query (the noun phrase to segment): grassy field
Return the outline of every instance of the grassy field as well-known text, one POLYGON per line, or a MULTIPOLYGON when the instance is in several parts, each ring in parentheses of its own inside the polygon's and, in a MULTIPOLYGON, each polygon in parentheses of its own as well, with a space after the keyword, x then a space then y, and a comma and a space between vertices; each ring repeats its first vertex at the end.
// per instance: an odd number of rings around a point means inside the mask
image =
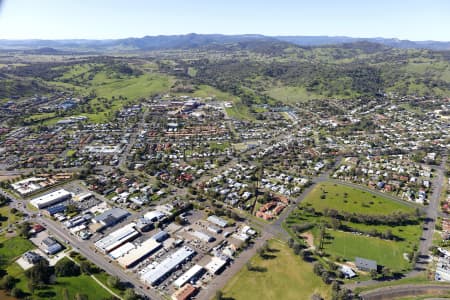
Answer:
POLYGON ((0 207, 0 228, 5 229, 10 223, 11 225, 20 219, 19 218, 16 214, 10 213, 10 207, 6 205, 0 207))
POLYGON ((270 249, 272 249, 271 255, 275 256, 274 258, 265 260, 258 256, 253 257, 250 264, 267 269, 263 272, 249 271, 244 267, 235 277, 231 279, 223 290, 225 298, 231 298, 237 300, 276 300, 280 299, 287 300, 310 299, 311 295, 318 292, 324 299, 330 299, 331 295, 330 287, 324 284, 321 279, 315 275, 312 270, 312 265, 305 262, 295 255, 287 245, 278 241, 271 240, 269 244, 270 249))
POLYGON ((306 91, 306 88, 302 87, 296 87, 284 86, 282 87, 275 87, 269 90, 268 90, 267 94, 271 97, 277 100, 281 101, 285 103, 296 103, 306 101, 308 100, 321 98, 320 95, 310 92, 306 91))
MULTIPOLYGON (((328 225, 322 250, 334 259, 340 257, 353 262, 356 256, 374 260, 380 265, 388 267, 393 271, 404 272, 410 268, 410 264, 403 254, 411 254, 417 245, 422 231, 420 224, 407 224, 399 226, 392 226, 384 224, 378 225, 372 225, 344 220, 340 220, 340 224, 337 228, 347 230, 351 229, 365 234, 357 234, 333 229, 328 225), (390 232, 396 239, 390 240, 367 236, 367 233, 385 233, 390 232)), ((341 213, 343 212, 370 215, 388 215, 394 212, 413 213, 415 209, 402 204, 380 196, 374 195, 366 191, 337 184, 326 182, 317 185, 306 197, 299 207, 294 210, 283 225, 297 240, 301 240, 300 236, 294 232, 297 225, 311 224, 309 231, 314 235, 314 245, 319 248, 319 224, 330 224, 331 218, 323 215, 324 209, 334 209, 341 213)))
POLYGON ((0 241, 1 246, 0 249, 0 259, 1 257, 0 266, 6 266, 10 264, 17 258, 27 251, 36 247, 28 240, 21 237, 12 237, 14 238, 4 239, 2 238, 0 241))
POLYGON ((399 242, 384 240, 378 238, 362 236, 340 231, 329 230, 323 246, 324 251, 333 255, 342 257, 349 261, 354 261, 355 257, 360 257, 369 258, 377 261, 377 264, 388 267, 392 270, 400 271, 404 270, 406 271, 410 266, 409 261, 403 258, 403 253, 411 251, 412 250, 406 246, 408 245, 399 242))
MULTIPOLYGON (((69 295, 69 299, 73 299, 77 293, 87 294, 89 300, 100 300, 112 296, 88 275, 81 275, 76 277, 62 277, 58 278, 55 284, 46 286, 42 289, 36 289, 32 295, 32 299, 41 300, 47 299, 58 300, 63 299, 63 295, 64 289, 67 289, 69 295)), ((8 273, 17 279, 18 279, 16 286, 25 292, 31 294, 27 284, 28 280, 24 274, 24 272, 18 264, 14 263, 7 268, 8 273)))
POLYGON ((383 197, 378 196, 362 190, 328 182, 318 184, 308 195, 302 203, 311 204, 317 210, 322 211, 326 208, 353 213, 372 214, 387 214, 396 211, 400 211, 410 213, 414 211, 414 209, 405 205, 393 201, 383 197), (325 194, 325 199, 321 199, 322 194, 325 194))

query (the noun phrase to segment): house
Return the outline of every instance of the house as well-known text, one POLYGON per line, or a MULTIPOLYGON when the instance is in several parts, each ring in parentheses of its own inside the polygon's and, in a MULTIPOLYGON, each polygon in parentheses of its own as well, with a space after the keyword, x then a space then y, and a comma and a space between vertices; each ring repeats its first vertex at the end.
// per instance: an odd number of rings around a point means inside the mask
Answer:
POLYGON ((377 271, 377 262, 372 260, 367 259, 358 257, 355 257, 355 263, 356 267, 360 270, 369 272, 373 270, 377 271))

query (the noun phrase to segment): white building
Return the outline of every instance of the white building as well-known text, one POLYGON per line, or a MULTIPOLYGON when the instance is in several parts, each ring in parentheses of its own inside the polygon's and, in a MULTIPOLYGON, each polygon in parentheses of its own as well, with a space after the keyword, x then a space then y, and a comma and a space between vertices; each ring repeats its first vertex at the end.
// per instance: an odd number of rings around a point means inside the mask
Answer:
POLYGON ((180 288, 185 284, 193 279, 199 275, 204 269, 202 266, 196 264, 178 278, 173 284, 176 288, 180 288))
POLYGON ((221 258, 214 256, 211 260, 205 267, 206 270, 208 270, 208 272, 214 275, 217 274, 226 264, 227 262, 228 261, 221 258))
POLYGON ((161 243, 158 242, 153 239, 150 238, 142 243, 142 244, 134 249, 131 250, 126 254, 121 257, 117 260, 119 264, 120 265, 124 268, 129 268, 133 266, 146 257, 161 247, 161 243))
POLYGON ((71 198, 72 194, 66 190, 62 189, 50 193, 42 196, 41 196, 30 201, 31 204, 37 208, 40 209, 50 206, 50 205, 58 203, 71 198))
POLYGON ((139 235, 139 232, 134 229, 135 223, 131 223, 111 233, 105 237, 96 242, 95 246, 103 252, 108 253, 112 251, 127 242, 133 239, 139 235))
POLYGON ((178 267, 185 262, 194 256, 196 252, 190 247, 185 246, 173 253, 161 262, 149 270, 142 274, 141 279, 143 282, 149 285, 156 285, 158 284, 178 267))

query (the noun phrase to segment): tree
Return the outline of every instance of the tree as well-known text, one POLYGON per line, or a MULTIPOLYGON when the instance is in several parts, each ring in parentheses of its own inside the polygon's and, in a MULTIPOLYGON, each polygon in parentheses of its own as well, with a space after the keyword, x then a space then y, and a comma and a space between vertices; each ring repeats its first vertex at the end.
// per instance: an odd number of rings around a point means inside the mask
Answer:
POLYGON ((84 294, 80 293, 78 293, 75 295, 75 299, 73 300, 88 300, 88 296, 84 294))
POLYGON ((292 248, 294 244, 294 240, 291 238, 290 237, 288 241, 288 245, 291 249, 292 248))
POLYGON ((248 271, 252 271, 253 269, 253 267, 250 261, 249 260, 246 264, 246 267, 248 271))
POLYGON ((385 267, 383 267, 382 270, 382 274, 384 278, 388 278, 392 276, 392 272, 389 268, 385 267))
POLYGON ((80 264, 80 268, 81 272, 85 274, 89 274, 93 271, 91 265, 91 263, 86 261, 82 261, 80 264))
POLYGON ((43 259, 40 260, 40 261, 31 268, 26 271, 25 274, 30 280, 34 285, 42 284, 46 284, 49 283, 51 275, 52 275, 52 271, 47 260, 43 259))
POLYGON ((120 279, 116 276, 110 276, 109 278, 108 276, 107 283, 109 287, 118 288, 120 287, 120 279))
POLYGON ((296 255, 299 255, 300 253, 302 248, 300 244, 299 243, 295 243, 293 246, 293 250, 296 255))
POLYGON ((77 265, 71 260, 67 258, 65 258, 58 261, 55 266, 55 274, 58 276, 63 277, 76 276, 80 275, 80 267, 77 265))
POLYGON ((216 291, 215 298, 215 300, 222 300, 223 298, 223 292, 221 290, 217 290, 219 291, 216 291))
POLYGON ((24 296, 24 292, 19 288, 15 287, 11 290, 10 295, 13 297, 18 298, 22 298, 24 296))
POLYGON ((0 281, 0 288, 4 290, 11 290, 15 286, 16 282, 15 278, 9 275, 5 275, 0 281))
POLYGON ((130 288, 125 291, 123 299, 126 300, 138 300, 140 297, 135 293, 133 289, 130 288))
POLYGON ((374 269, 370 271, 370 275, 372 279, 376 279, 378 277, 378 273, 376 269, 375 271, 374 269))

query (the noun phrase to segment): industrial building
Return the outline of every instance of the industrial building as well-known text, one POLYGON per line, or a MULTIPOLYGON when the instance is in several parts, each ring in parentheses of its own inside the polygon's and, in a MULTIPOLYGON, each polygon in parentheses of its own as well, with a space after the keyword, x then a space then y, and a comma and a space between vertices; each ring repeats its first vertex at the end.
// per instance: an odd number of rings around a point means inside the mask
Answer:
POLYGON ((201 266, 196 264, 178 278, 173 284, 176 288, 180 288, 190 281, 196 281, 196 279, 200 277, 204 270, 205 269, 201 266))
POLYGON ((92 215, 88 214, 84 214, 86 215, 76 216, 73 218, 64 222, 63 224, 68 228, 72 228, 86 223, 89 222, 92 217, 92 215))
POLYGON ((162 242, 168 238, 169 236, 169 234, 168 233, 164 231, 161 231, 157 233, 152 236, 151 239, 152 239, 158 242, 162 242))
POLYGON ((130 215, 131 214, 127 211, 123 209, 119 208, 113 208, 108 210, 97 216, 93 219, 93 223, 96 223, 92 226, 93 231, 99 231, 107 227, 112 226, 118 223, 130 215))
POLYGON ((197 253, 193 249, 187 246, 183 246, 183 247, 172 254, 165 259, 160 263, 153 268, 144 273, 141 277, 141 280, 145 283, 149 285, 157 285, 171 273, 182 264, 193 257, 197 253))
POLYGON ((206 243, 212 242, 216 239, 215 238, 204 233, 199 231, 194 231, 189 233, 191 234, 191 235, 197 238, 206 243))
POLYGON ((156 211, 151 211, 147 212, 144 216, 144 218, 149 220, 153 222, 161 221, 165 219, 167 217, 165 213, 161 212, 162 211, 154 210, 156 211))
POLYGON ((220 272, 224 267, 227 263, 228 261, 219 257, 214 256, 211 260, 205 267, 206 270, 208 270, 208 272, 214 275, 220 272))
POLYGON ((53 192, 36 198, 30 201, 31 205, 39 209, 41 209, 49 206, 69 199, 72 197, 71 193, 66 190, 62 189, 53 192))
POLYGON ((225 220, 221 218, 214 215, 210 216, 207 219, 209 222, 222 228, 225 228, 228 224, 229 223, 225 220))
POLYGON ((190 284, 186 284, 184 287, 178 290, 174 293, 171 295, 172 300, 184 300, 191 299, 191 298, 195 293, 197 289, 193 286, 190 284))
POLYGON ((135 223, 131 223, 111 233, 105 237, 96 242, 95 246, 104 253, 108 253, 112 251, 127 242, 135 238, 139 235, 139 232, 134 229, 135 223))
POLYGON ((161 247, 161 243, 158 242, 150 238, 134 249, 131 250, 126 254, 118 258, 118 263, 124 268, 128 268, 132 267, 145 258, 161 247))
POLYGON ((132 243, 128 242, 110 252, 109 255, 111 258, 116 260, 117 259, 125 255, 126 254, 130 251, 136 248, 136 246, 132 243))

